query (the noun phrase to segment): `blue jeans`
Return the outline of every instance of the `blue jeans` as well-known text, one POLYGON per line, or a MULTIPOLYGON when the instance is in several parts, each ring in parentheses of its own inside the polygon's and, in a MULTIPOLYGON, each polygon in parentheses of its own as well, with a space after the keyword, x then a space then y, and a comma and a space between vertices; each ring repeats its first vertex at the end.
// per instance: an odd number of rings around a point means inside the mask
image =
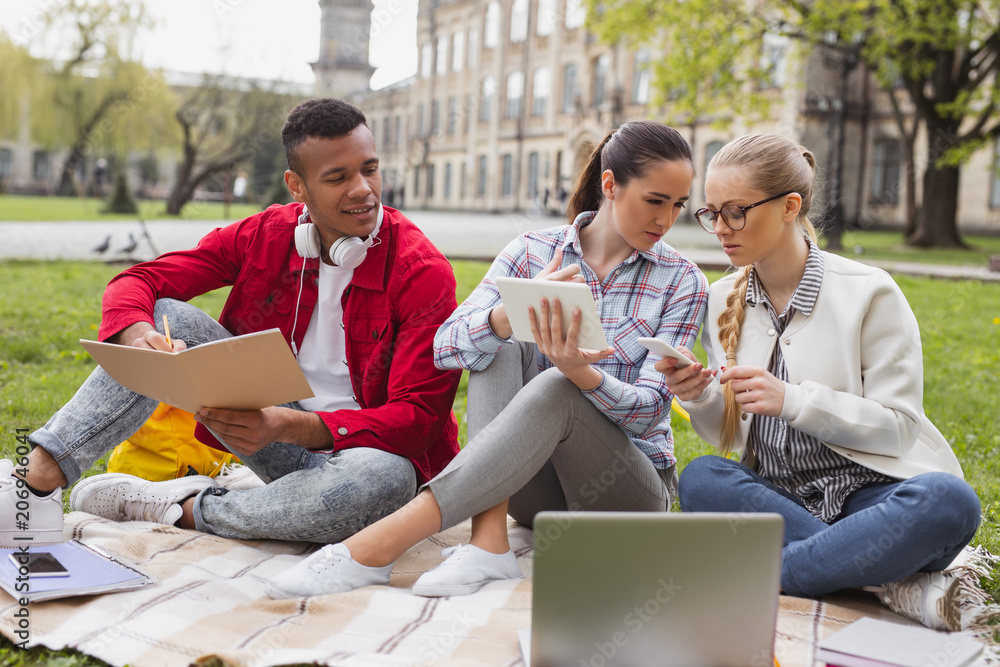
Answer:
MULTIPOLYGON (((234 539, 279 539, 326 543, 339 541, 406 504, 416 493, 416 472, 408 459, 383 451, 367 448, 347 449, 332 453, 314 452, 289 443, 274 442, 251 456, 236 455, 267 484, 263 488, 230 492, 217 488, 201 493, 194 504, 195 525, 199 530, 234 539)), ((40 446, 54 457, 70 486, 101 457, 137 431, 155 410, 158 402, 125 389, 98 367, 70 400, 43 427, 28 436, 32 446, 40 446)), ((186 303, 170 299, 157 300, 153 316, 158 328, 167 314, 173 338, 184 340, 189 347, 232 336, 227 330, 201 310, 186 303)), ((287 406, 301 410, 296 403, 287 406)))
POLYGON ((679 494, 682 511, 725 512, 775 512, 785 519, 784 547, 782 553, 781 586, 787 595, 816 597, 847 588, 884 584, 921 571, 943 570, 974 536, 981 517, 981 505, 975 492, 964 480, 947 473, 927 473, 899 482, 869 484, 853 492, 845 500, 841 515, 830 525, 813 516, 796 496, 774 485, 741 463, 716 456, 702 456, 689 463, 680 475, 679 494))

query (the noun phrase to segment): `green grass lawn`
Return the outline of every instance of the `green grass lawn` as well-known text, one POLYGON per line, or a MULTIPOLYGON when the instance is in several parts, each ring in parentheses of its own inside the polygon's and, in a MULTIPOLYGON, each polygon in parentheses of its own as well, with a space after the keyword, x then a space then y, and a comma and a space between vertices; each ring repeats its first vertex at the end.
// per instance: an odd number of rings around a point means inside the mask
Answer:
MULTIPOLYGON (((138 216, 127 214, 107 214, 102 212, 106 205, 105 200, 94 198, 30 196, 20 195, 0 195, 0 221, 58 221, 135 220, 138 216)), ((252 204, 231 203, 227 216, 223 202, 191 201, 183 207, 180 219, 217 220, 235 221, 259 212, 260 208, 252 204)), ((137 200, 140 215, 144 220, 172 218, 166 214, 166 202, 157 200, 137 200)))
POLYGON ((964 240, 969 249, 959 249, 939 248, 921 249, 904 246, 901 232, 881 231, 849 230, 844 233, 842 243, 844 250, 837 253, 847 257, 861 260, 870 259, 911 262, 987 266, 991 255, 1000 253, 1000 236, 965 236, 964 240))
MULTIPOLYGON (((970 482, 981 498, 985 517, 974 542, 1000 554, 1000 413, 996 408, 996 396, 1000 394, 1000 285, 970 281, 956 282, 901 277, 897 278, 920 322, 924 348, 926 412, 952 444, 970 482)), ((79 338, 95 338, 100 318, 100 301, 105 284, 119 269, 96 263, 63 262, 0 262, 0 284, 5 288, 0 314, 0 456, 9 456, 15 450, 15 429, 37 429, 69 398, 95 365, 77 342, 79 338)), ((36 650, 24 654, 5 640, 0 641, 0 665, 103 664, 83 656, 36 650)), ((695 457, 712 451, 682 419, 674 418, 677 452, 680 468, 695 457)), ((459 302, 474 288, 489 265, 484 263, 455 261, 459 302)), ((216 317, 221 310, 225 290, 198 298, 195 303, 216 317)), ((461 437, 465 442, 465 377, 454 405, 462 426, 461 437)), ((984 584, 1000 600, 1000 575, 996 572, 984 584)), ((94 471, 104 470, 105 461, 97 462, 94 471)), ((710 281, 721 274, 709 274, 710 281)))

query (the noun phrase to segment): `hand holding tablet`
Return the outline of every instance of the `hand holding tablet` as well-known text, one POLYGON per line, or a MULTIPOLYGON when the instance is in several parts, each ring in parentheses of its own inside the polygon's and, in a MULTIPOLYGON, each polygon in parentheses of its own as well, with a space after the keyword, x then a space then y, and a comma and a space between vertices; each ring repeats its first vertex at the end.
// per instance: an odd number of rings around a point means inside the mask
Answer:
POLYGON ((532 307, 537 312, 541 312, 541 299, 547 299, 550 303, 558 299, 562 308, 562 334, 566 335, 572 320, 572 313, 577 307, 581 313, 578 348, 601 351, 609 347, 589 286, 585 283, 505 277, 496 277, 495 282, 503 303, 514 335, 521 341, 534 341, 528 308, 532 307))
POLYGON ((692 365, 694 362, 685 355, 664 341, 654 338, 639 337, 636 341, 661 358, 673 358, 677 360, 676 368, 683 368, 692 365))

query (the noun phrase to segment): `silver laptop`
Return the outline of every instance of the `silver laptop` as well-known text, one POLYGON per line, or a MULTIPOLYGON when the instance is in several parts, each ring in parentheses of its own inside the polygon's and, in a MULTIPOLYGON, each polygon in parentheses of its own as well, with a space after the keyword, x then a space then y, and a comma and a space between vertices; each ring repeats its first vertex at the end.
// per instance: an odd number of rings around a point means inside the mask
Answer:
POLYGON ((778 514, 545 512, 535 517, 532 616, 531 630, 520 635, 521 648, 530 667, 601 667, 613 665, 671 667, 772 667, 779 594, 783 520, 778 514))

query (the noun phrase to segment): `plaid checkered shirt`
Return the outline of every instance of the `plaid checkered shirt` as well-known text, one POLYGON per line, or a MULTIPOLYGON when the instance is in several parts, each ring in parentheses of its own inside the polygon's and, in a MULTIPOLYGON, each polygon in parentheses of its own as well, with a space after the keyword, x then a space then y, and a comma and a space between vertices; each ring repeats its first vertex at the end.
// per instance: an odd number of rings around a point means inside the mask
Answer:
MULTIPOLYGON (((434 343, 435 365, 444 369, 485 370, 500 347, 511 342, 495 335, 488 322, 490 311, 501 302, 494 280, 498 276, 529 278, 537 276, 561 248, 563 254, 561 267, 577 264, 591 290, 606 336, 616 353, 593 365, 603 375, 598 387, 582 393, 627 434, 657 468, 664 469, 676 464, 669 415, 671 399, 663 375, 652 367, 658 358, 635 341, 639 337, 658 337, 674 346, 692 346, 707 311, 707 279, 695 265, 663 242, 646 252, 635 251, 601 281, 583 259, 578 231, 592 221, 597 212, 583 212, 569 225, 524 234, 510 243, 497 257, 483 280, 437 332, 434 343)), ((541 352, 536 355, 539 372, 554 366, 541 352)))

